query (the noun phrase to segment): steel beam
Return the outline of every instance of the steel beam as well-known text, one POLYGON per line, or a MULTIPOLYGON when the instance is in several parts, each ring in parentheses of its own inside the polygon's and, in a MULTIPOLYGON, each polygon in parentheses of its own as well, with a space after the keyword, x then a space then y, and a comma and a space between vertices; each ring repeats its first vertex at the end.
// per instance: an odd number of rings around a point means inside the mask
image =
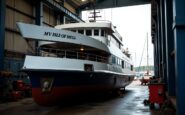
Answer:
POLYGON ((173 18, 172 4, 172 0, 164 0, 165 8, 165 13, 164 18, 165 16, 165 28, 166 28, 165 32, 166 36, 166 58, 167 72, 166 70, 167 74, 166 73, 167 77, 167 83, 168 85, 167 84, 168 95, 171 96, 175 96, 175 88, 176 90, 175 81, 175 76, 174 59, 172 55, 171 55, 174 49, 174 37, 172 28, 173 18))
MULTIPOLYGON (((155 53, 155 64, 154 62, 155 70, 155 77, 159 77, 159 62, 160 64, 159 59, 159 57, 158 44, 159 46, 158 41, 158 33, 157 31, 154 43, 155 51, 154 49, 155 53)), ((158 29, 157 28, 157 30, 158 30, 158 29)))
MULTIPOLYGON (((119 7, 130 6, 137 5, 150 4, 151 0, 96 0, 96 7, 95 5, 96 9, 113 8, 119 7)), ((79 9, 84 10, 89 10, 94 8, 92 7, 88 7, 91 5, 87 4, 84 6, 79 7, 79 9)))
POLYGON ((161 17, 160 15, 161 21, 160 19, 161 22, 161 26, 160 24, 161 30, 161 37, 160 35, 161 42, 160 40, 161 44, 161 60, 162 58, 161 63, 161 72, 162 70, 161 75, 162 73, 161 77, 162 76, 165 83, 167 83, 166 70, 166 44, 165 40, 166 42, 165 37, 165 24, 164 9, 164 0, 160 0, 160 13, 161 17))
POLYGON ((160 6, 160 2, 158 2, 157 5, 157 56, 158 60, 157 58, 158 64, 157 62, 158 66, 157 64, 158 68, 158 76, 156 77, 161 77, 162 73, 161 62, 162 58, 161 57, 162 54, 161 51, 162 53, 161 48, 161 39, 160 41, 161 37, 161 26, 160 28, 161 24, 161 17, 160 6))
MULTIPOLYGON (((42 26, 43 24, 43 17, 44 19, 43 14, 43 4, 41 0, 37 0, 39 1, 36 1, 35 12, 35 24, 38 25, 42 26)), ((37 49, 39 45, 39 42, 37 41, 35 41, 35 52, 37 52, 37 49)))
POLYGON ((6 5, 5 0, 0 0, 0 71, 3 70, 4 70, 4 46, 5 32, 5 3, 6 5))
POLYGON ((35 12, 35 24, 38 25, 43 25, 43 2, 42 4, 41 0, 36 1, 37 3, 36 2, 36 6, 35 9, 36 7, 35 12))
POLYGON ((65 17, 63 13, 59 15, 61 16, 59 17, 60 19, 60 23, 63 24, 64 24, 64 19, 65 17))
POLYGON ((159 60, 158 62, 157 52, 158 54, 157 49, 157 36, 155 36, 154 41, 154 62, 155 72, 155 76, 158 77, 159 76, 158 73, 159 73, 158 70, 158 64, 159 60))
POLYGON ((185 72, 185 37, 185 12, 184 14, 185 9, 184 4, 185 6, 185 0, 173 0, 173 19, 174 21, 173 26, 175 49, 175 64, 176 86, 176 98, 177 104, 176 102, 177 108, 177 115, 185 115, 184 107, 185 107, 185 72))
POLYGON ((82 19, 67 9, 53 0, 42 0, 43 2, 56 9, 60 11, 60 12, 64 12, 65 14, 66 15, 70 17, 74 20, 78 22, 84 22, 82 19))

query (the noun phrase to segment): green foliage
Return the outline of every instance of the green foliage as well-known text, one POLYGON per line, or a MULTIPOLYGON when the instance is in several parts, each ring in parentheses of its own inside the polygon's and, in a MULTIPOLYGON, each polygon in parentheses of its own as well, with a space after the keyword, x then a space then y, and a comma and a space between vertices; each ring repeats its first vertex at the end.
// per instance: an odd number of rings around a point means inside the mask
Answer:
POLYGON ((147 66, 149 67, 145 66, 139 66, 141 67, 137 67, 133 68, 136 69, 134 70, 138 72, 139 71, 145 71, 149 70, 150 71, 154 71, 154 66, 147 66))

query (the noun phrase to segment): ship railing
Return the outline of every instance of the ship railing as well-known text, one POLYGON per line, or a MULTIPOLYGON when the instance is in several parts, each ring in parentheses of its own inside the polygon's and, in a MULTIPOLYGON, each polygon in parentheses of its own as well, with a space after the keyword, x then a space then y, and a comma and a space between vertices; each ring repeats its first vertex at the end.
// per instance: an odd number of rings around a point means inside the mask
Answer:
POLYGON ((92 61, 101 62, 108 63, 108 57, 103 56, 94 54, 86 53, 82 51, 77 51, 65 50, 50 48, 43 48, 39 47, 41 48, 37 48, 37 52, 36 55, 46 57, 53 57, 64 58, 79 59, 84 60, 88 60, 92 61))

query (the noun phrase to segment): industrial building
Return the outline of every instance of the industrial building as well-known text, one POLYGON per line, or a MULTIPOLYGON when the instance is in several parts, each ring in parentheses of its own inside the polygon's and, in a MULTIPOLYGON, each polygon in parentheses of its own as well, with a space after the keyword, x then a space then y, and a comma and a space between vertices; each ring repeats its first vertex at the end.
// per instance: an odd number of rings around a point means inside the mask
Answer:
POLYGON ((185 16, 184 11, 185 7, 185 1, 181 0, 115 0, 34 0, 1 0, 0 3, 0 73, 0 77, 12 74, 16 76, 20 76, 23 74, 19 72, 23 64, 25 55, 30 54, 34 55, 35 51, 39 44, 34 41, 26 41, 25 39, 21 39, 20 33, 16 25, 16 22, 22 22, 45 26, 53 27, 57 25, 65 23, 84 22, 81 18, 81 11, 84 10, 96 8, 98 9, 119 7, 136 5, 145 4, 151 4, 152 8, 152 29, 152 42, 154 46, 154 64, 155 76, 161 78, 166 85, 166 93, 167 97, 171 100, 175 107, 177 115, 184 115, 185 113, 184 109, 185 105, 185 86, 184 88, 185 80, 185 59, 184 47, 185 41, 185 16))
POLYGON ((53 27, 58 24, 75 22, 83 21, 77 16, 80 15, 76 13, 76 11, 73 6, 66 2, 63 2, 63 0, 54 1, 50 0, 37 1, 25 0, 18 0, 20 1, 12 0, 2 0, 1 3, 1 39, 1 65, 1 70, 13 72, 17 73, 18 69, 19 71, 21 67, 22 66, 25 54, 30 53, 34 53, 36 46, 37 48, 37 44, 33 41, 29 41, 28 44, 22 39, 21 38, 20 34, 16 26, 16 22, 22 22, 40 25, 53 27))

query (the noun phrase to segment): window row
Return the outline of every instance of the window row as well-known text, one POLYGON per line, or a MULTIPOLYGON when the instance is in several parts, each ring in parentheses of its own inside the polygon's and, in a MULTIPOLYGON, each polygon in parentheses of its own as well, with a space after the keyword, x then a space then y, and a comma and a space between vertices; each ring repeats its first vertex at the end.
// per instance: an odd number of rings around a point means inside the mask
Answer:
POLYGON ((74 32, 75 32, 89 36, 100 36, 104 37, 105 35, 105 31, 104 30, 94 29, 90 30, 92 29, 83 30, 85 29, 80 29, 78 30, 70 30, 74 32))
POLYGON ((109 37, 109 38, 114 45, 115 43, 116 47, 118 47, 120 50, 121 48, 121 43, 114 38, 110 36, 109 37))
POLYGON ((132 70, 133 70, 133 65, 132 65, 129 63, 115 56, 112 56, 112 64, 116 64, 121 66, 122 68, 126 68, 132 70))

